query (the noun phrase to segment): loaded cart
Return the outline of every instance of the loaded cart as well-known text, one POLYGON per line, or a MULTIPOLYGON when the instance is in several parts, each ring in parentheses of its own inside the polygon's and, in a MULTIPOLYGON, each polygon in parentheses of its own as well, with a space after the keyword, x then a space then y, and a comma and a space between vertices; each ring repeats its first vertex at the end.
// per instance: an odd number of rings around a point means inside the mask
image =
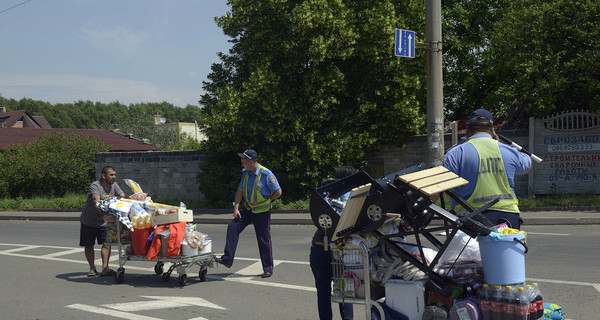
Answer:
POLYGON ((141 201, 114 198, 100 201, 97 206, 102 210, 108 223, 110 246, 118 246, 119 267, 116 272, 114 280, 118 283, 124 283, 125 271, 124 265, 128 261, 150 261, 155 262, 154 270, 157 275, 162 276, 163 281, 170 281, 171 273, 176 270, 178 275, 178 285, 185 286, 191 266, 197 265, 200 267, 199 274, 200 281, 206 281, 207 267, 214 267, 214 253, 211 249, 212 240, 204 235, 198 238, 198 232, 192 235, 202 241, 193 244, 187 235, 194 232, 195 225, 187 223, 193 221, 192 211, 178 208, 168 213, 168 206, 157 204, 151 204, 155 207, 167 208, 162 214, 151 215, 146 211, 148 215, 145 220, 136 214, 142 210, 141 201), (187 232, 180 247, 173 241, 169 242, 169 236, 171 229, 175 232, 187 232), (165 273, 165 263, 172 263, 165 273), (134 229, 133 219, 137 225, 134 229), (153 254, 152 246, 155 250, 153 254))
POLYGON ((318 188, 313 192, 310 202, 311 218, 316 226, 323 229, 328 238, 333 255, 333 281, 332 302, 339 302, 365 304, 368 320, 372 317, 380 319, 439 319, 438 311, 450 318, 453 304, 463 298, 473 296, 483 278, 481 263, 469 258, 469 248, 460 241, 476 243, 476 236, 487 236, 493 230, 481 213, 498 201, 494 200, 476 211, 450 190, 468 182, 442 167, 426 168, 425 164, 420 164, 373 180, 367 173, 362 172, 318 188), (458 217, 437 205, 430 199, 432 194, 445 193, 462 204, 467 211, 464 216, 458 217), (347 202, 340 203, 341 196, 350 192, 347 202), (468 257, 461 260, 457 256, 468 257))

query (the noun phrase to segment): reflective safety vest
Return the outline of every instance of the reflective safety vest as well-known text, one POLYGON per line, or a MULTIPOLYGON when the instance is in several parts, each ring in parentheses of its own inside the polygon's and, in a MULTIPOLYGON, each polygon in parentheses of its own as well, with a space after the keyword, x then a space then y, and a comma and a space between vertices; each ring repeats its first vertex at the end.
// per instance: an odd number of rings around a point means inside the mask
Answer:
MULTIPOLYGON (((499 147, 497 141, 491 138, 485 137, 471 139, 467 142, 475 147, 479 156, 479 162, 477 180, 476 185, 473 192, 466 202, 475 209, 482 207, 496 198, 501 200, 487 210, 495 210, 507 212, 519 213, 518 204, 518 200, 514 195, 509 184, 499 147)), ((457 205, 454 211, 459 212, 462 206, 457 205)))
POLYGON ((244 178, 243 187, 243 197, 245 201, 244 204, 245 208, 252 211, 254 213, 261 213, 269 211, 271 207, 271 201, 270 196, 266 199, 263 197, 259 189, 259 183, 261 178, 263 174, 268 174, 267 167, 260 166, 259 172, 255 178, 254 183, 252 187, 251 199, 247 199, 248 189, 248 181, 250 173, 247 173, 244 178))

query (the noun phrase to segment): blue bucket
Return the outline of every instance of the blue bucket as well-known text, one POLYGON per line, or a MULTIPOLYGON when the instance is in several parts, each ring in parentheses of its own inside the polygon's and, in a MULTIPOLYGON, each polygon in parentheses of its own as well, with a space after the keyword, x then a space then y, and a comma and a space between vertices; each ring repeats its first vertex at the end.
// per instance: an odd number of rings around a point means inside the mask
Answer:
POLYGON ((524 255, 528 250, 523 240, 527 237, 524 232, 514 234, 504 235, 502 240, 495 240, 488 236, 478 236, 477 239, 479 245, 484 275, 485 283, 502 285, 515 284, 525 282, 525 260, 524 255))

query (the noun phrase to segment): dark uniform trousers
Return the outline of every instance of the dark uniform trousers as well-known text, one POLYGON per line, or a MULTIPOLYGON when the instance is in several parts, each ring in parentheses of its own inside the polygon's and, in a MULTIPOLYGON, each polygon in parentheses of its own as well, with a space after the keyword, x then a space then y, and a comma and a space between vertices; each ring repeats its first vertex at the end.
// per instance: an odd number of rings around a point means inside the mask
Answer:
POLYGON ((254 227, 264 273, 265 272, 273 272, 273 263, 272 248, 270 230, 270 221, 271 211, 255 214, 243 206, 240 210, 241 218, 234 219, 228 224, 226 243, 224 251, 223 262, 229 265, 233 264, 240 233, 251 223, 255 226, 254 227))

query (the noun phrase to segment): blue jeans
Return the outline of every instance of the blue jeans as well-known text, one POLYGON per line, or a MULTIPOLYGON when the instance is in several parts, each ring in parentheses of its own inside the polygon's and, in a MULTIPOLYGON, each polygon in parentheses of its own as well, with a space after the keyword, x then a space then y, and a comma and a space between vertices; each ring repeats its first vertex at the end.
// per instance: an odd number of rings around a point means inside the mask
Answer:
MULTIPOLYGON (((331 304, 331 291, 332 275, 333 275, 331 263, 332 255, 330 250, 325 251, 323 246, 313 244, 311 247, 310 256, 310 264, 315 280, 315 286, 317 290, 317 295, 318 311, 320 320, 329 320, 333 318, 331 304)), ((339 307, 341 318, 344 320, 353 320, 353 306, 349 303, 345 304, 340 302, 339 307)))

